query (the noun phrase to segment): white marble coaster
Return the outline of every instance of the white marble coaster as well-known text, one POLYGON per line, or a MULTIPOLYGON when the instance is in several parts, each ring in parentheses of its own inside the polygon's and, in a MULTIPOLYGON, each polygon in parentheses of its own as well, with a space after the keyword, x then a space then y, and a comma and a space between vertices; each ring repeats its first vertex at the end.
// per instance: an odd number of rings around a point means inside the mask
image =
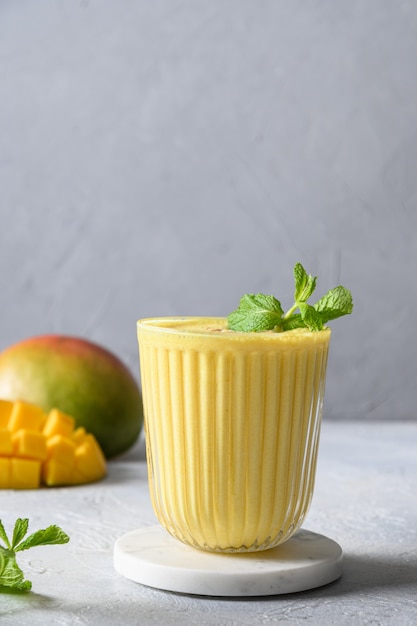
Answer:
POLYGON ((128 533, 117 540, 114 547, 114 565, 117 572, 129 579, 144 585, 168 591, 209 596, 263 596, 299 592, 325 585, 341 576, 342 550, 338 544, 325 536, 301 529, 288 541, 275 548, 260 552, 228 554, 204 552, 184 544, 172 537, 160 526, 142 528, 128 533))

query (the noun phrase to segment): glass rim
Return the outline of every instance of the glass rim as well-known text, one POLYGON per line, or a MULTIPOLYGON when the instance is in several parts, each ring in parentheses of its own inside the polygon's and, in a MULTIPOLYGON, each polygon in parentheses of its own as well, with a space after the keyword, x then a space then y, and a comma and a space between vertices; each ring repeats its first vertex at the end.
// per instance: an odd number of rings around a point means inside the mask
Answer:
POLYGON ((268 331, 254 332, 233 331, 226 328, 226 317, 216 316, 163 316, 161 317, 148 317, 137 320, 137 332, 143 330, 158 335, 162 333, 175 336, 194 337, 216 339, 220 341, 256 341, 280 343, 289 340, 295 341, 310 338, 318 343, 331 337, 331 329, 326 326, 321 331, 311 331, 305 328, 299 328, 281 332, 268 331), (213 326, 213 328, 202 329, 198 328, 192 328, 192 324, 198 325, 205 324, 213 326))

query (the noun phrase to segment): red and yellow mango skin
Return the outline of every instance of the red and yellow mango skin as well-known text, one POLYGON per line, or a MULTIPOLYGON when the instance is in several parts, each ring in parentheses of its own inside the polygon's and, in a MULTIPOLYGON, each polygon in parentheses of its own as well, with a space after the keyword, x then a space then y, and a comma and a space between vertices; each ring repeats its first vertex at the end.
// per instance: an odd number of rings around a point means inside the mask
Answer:
POLYGON ((0 397, 11 401, 20 400, 37 405, 47 412, 55 407, 74 417, 76 426, 83 426, 97 438, 106 458, 111 458, 129 449, 136 441, 142 428, 143 418, 142 398, 138 385, 129 370, 116 355, 99 345, 79 337, 52 334, 39 336, 24 340, 11 346, 0 353, 0 397))

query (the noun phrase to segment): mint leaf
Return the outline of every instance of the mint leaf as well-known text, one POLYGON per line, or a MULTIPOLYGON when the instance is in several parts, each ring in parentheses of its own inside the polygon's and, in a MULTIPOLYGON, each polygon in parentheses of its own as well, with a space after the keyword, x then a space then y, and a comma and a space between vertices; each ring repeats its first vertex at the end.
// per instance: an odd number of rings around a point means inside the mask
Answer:
POLYGON ((27 518, 24 519, 18 518, 15 523, 13 534, 12 543, 11 549, 16 549, 17 544, 20 542, 27 533, 29 522, 27 518))
POLYGON ((33 584, 29 581, 25 581, 23 572, 17 564, 14 552, 10 550, 5 550, 1 548, 3 560, 3 564, 0 576, 0 588, 3 587, 21 591, 29 591, 33 584))
POLYGON ((306 302, 310 297, 314 291, 316 286, 317 278, 307 274, 301 263, 297 263, 294 268, 294 278, 295 282, 294 301, 295 303, 306 302))
POLYGON ((338 286, 330 291, 318 301, 314 307, 316 311, 320 313, 321 318, 324 323, 333 319, 352 313, 353 309, 353 302, 351 292, 342 286, 338 286))
POLYGON ((317 331, 322 330, 323 326, 323 322, 321 318, 320 313, 317 312, 314 307, 306 303, 300 303, 299 307, 302 320, 307 328, 311 331, 317 331))
POLYGON ((16 552, 29 549, 33 547, 44 545, 61 544, 67 543, 69 540, 69 536, 57 526, 52 525, 45 529, 37 531, 30 536, 16 547, 15 548, 16 552))
POLYGON ((0 519, 0 539, 2 539, 5 544, 6 547, 10 549, 11 547, 11 545, 8 538, 3 525, 2 521, 0 519))
POLYGON ((228 327, 236 331, 249 332, 257 332, 274 329, 276 326, 281 324, 283 310, 279 301, 273 296, 261 294, 245 294, 241 299, 238 308, 228 316, 228 327))
POLYGON ((270 331, 281 332, 305 327, 311 331, 320 331, 327 322, 352 312, 353 304, 351 292, 341 285, 331 290, 314 305, 306 303, 316 289, 317 278, 307 273, 301 263, 297 263, 294 268, 294 303, 285 314, 279 301, 273 295, 255 294, 246 294, 241 298, 238 308, 227 316, 228 328, 235 331, 246 332, 255 332, 270 331))
POLYGON ((32 583, 24 579, 24 575, 16 560, 16 553, 36 546, 67 543, 69 539, 68 535, 57 526, 52 525, 43 530, 36 531, 24 540, 26 534, 28 529, 29 521, 27 518, 17 518, 14 528, 12 543, 9 540, 1 520, 0 521, 0 537, 3 541, 5 546, 0 545, 0 588, 21 591, 30 591, 32 583))

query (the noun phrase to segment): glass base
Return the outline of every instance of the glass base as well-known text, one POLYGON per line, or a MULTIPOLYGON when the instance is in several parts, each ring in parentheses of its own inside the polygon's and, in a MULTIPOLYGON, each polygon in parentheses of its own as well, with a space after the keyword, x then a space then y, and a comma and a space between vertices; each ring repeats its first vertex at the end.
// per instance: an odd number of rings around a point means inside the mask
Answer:
POLYGON ((170 535, 160 526, 137 529, 125 534, 116 541, 114 548, 114 565, 117 572, 129 579, 147 586, 180 593, 209 596, 262 596, 292 593, 308 590, 330 583, 340 577, 342 568, 342 549, 336 542, 322 535, 305 530, 299 530, 288 541, 274 548, 260 552, 229 554, 204 552, 182 543, 170 535))

